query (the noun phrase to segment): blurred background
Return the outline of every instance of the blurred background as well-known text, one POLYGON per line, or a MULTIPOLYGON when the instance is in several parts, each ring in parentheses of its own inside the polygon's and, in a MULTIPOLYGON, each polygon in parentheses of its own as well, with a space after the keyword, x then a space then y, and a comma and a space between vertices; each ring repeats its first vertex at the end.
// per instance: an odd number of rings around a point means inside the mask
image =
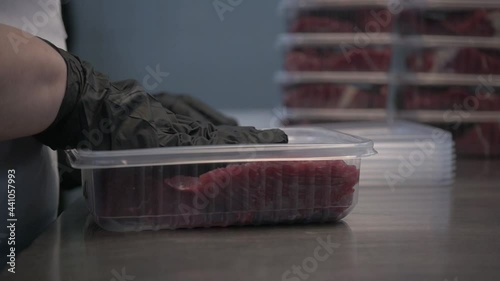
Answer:
POLYGON ((132 78, 141 81, 148 75, 147 66, 155 69, 158 64, 161 70, 171 74, 157 86, 156 91, 166 91, 183 92, 200 98, 218 109, 239 108, 270 108, 279 105, 278 87, 273 83, 273 75, 280 67, 280 57, 274 48, 277 34, 281 32, 283 24, 277 13, 278 0, 231 1, 237 5, 229 10, 218 13, 215 6, 223 10, 227 1, 221 1, 222 5, 214 1, 185 0, 175 1, 148 0, 144 1, 124 0, 101 1, 97 0, 80 1, 76 0, 65 0, 63 8, 68 36, 69 50, 92 63, 100 71, 110 75, 114 79, 127 79, 132 78))

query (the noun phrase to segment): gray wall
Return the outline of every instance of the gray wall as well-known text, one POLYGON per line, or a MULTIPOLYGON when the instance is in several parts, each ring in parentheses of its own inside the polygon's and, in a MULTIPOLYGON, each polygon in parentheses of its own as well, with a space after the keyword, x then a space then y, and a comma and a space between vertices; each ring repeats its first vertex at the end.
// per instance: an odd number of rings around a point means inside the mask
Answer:
MULTIPOLYGON (((245 0, 232 11, 224 13, 222 22, 214 7, 211 0, 149 0, 145 1, 131 0, 71 0, 65 8, 69 11, 69 30, 71 38, 71 51, 94 64, 97 69, 108 74, 114 79, 134 78, 142 81, 147 74, 146 66, 154 68, 159 64, 161 70, 171 74, 158 86, 157 91, 164 90, 189 93, 220 109, 235 108, 270 108, 279 104, 280 98, 278 88, 273 82, 274 72, 280 68, 281 57, 275 46, 276 37, 283 25, 277 11, 278 0, 245 0)), ((219 0, 226 3, 231 1, 219 0)))

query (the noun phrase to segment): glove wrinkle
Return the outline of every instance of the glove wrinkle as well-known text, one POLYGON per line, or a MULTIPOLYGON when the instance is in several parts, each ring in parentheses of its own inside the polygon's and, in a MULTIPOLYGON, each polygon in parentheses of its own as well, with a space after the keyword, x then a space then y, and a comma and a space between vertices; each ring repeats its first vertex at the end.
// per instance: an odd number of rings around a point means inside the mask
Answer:
POLYGON ((287 136, 281 130, 271 130, 261 131, 251 127, 230 126, 234 121, 192 97, 163 94, 152 98, 136 80, 109 81, 107 76, 94 70, 91 65, 68 53, 51 45, 65 60, 67 67, 67 84, 65 96, 55 121, 48 129, 35 137, 40 141, 54 149, 87 148, 94 150, 113 150, 195 145, 277 143, 287 142, 287 136), (109 123, 111 128, 103 128, 103 123, 109 123))

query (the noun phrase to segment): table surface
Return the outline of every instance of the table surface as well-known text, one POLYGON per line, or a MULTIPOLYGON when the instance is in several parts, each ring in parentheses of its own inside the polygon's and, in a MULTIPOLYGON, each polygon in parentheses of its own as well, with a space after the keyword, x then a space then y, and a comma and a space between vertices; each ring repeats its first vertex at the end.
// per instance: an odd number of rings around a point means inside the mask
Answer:
POLYGON ((101 230, 93 222, 82 200, 77 201, 26 250, 17 257, 16 275, 3 271, 0 280, 48 280, 52 281, 91 280, 115 281, 148 280, 335 280, 461 281, 500 280, 500 161, 476 161, 459 161, 457 182, 451 187, 436 187, 360 188, 358 207, 341 223, 333 224, 220 228, 170 231, 149 231, 134 233, 114 233, 101 230), (320 240, 334 243, 329 252, 321 248, 320 240))

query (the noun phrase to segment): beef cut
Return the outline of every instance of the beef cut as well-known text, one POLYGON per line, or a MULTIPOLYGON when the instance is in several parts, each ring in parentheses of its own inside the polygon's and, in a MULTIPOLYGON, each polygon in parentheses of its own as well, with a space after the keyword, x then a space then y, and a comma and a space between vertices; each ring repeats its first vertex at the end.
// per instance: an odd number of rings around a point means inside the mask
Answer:
POLYGON ((472 48, 439 48, 435 49, 426 49, 413 52, 407 59, 407 66, 410 71, 417 72, 442 73, 473 74, 500 74, 500 51, 496 50, 491 50, 472 48))
POLYGON ((401 15, 400 19, 401 33, 411 35, 441 35, 464 36, 478 36, 489 37, 496 36, 499 32, 498 28, 500 20, 500 10, 495 10, 478 9, 471 11, 434 11, 412 10, 404 11, 401 15))
POLYGON ((488 111, 500 111, 500 96, 497 90, 479 86, 473 87, 463 87, 453 86, 451 87, 406 87, 399 96, 400 100, 399 104, 401 109, 412 110, 465 110, 488 111))
POLYGON ((455 143, 455 148, 458 155, 464 157, 477 157, 496 158, 500 157, 500 121, 499 122, 467 123, 430 124, 447 130, 448 130, 452 133, 455 143))
POLYGON ((378 108, 385 108, 387 99, 387 86, 365 85, 349 85, 327 84, 306 84, 291 86, 285 89, 284 102, 285 107, 294 108, 378 108))
POLYGON ((95 191, 96 206, 102 206, 95 211, 98 218, 119 218, 136 224, 138 220, 144 224, 154 225, 160 228, 184 228, 237 225, 335 221, 343 218, 355 203, 355 188, 359 179, 359 171, 357 167, 340 160, 324 161, 254 162, 239 164, 232 164, 195 176, 198 165, 147 167, 104 170, 93 179, 100 182, 104 188, 95 191))
POLYGON ((354 32, 354 27, 353 23, 343 21, 326 17, 305 16, 299 18, 291 24, 290 28, 290 32, 295 33, 350 33, 354 32))
POLYGON ((392 52, 390 48, 349 48, 343 48, 325 49, 317 48, 305 48, 293 50, 286 55, 285 64, 285 69, 289 71, 381 71, 385 72, 389 70, 391 61, 392 52))
POLYGON ((293 33, 368 33, 391 32, 393 25, 393 15, 386 9, 367 9, 345 10, 321 10, 303 11, 289 23, 289 31, 293 33))

